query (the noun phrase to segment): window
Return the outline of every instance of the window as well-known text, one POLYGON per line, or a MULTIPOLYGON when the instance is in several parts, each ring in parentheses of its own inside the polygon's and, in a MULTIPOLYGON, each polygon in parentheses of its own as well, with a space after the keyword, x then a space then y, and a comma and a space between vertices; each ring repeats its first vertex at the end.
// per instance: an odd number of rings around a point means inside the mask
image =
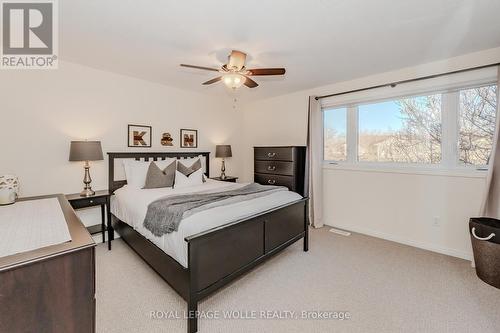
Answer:
POLYGON ((324 110, 324 159, 334 161, 345 161, 347 157, 346 144, 347 146, 347 136, 346 138, 347 130, 347 108, 339 108, 337 109, 332 109, 324 110))
POLYGON ((382 162, 417 163, 439 163, 441 159, 441 95, 424 96, 407 98, 359 106, 359 145, 358 152, 360 161, 382 162))
POLYGON ((497 104, 497 85, 488 84, 439 93, 405 97, 372 103, 355 104, 348 107, 324 108, 324 160, 352 164, 381 163, 400 166, 404 165, 448 168, 484 168, 488 163, 492 148, 495 129, 497 104))
POLYGON ((495 128, 495 123, 497 99, 497 88, 495 84, 489 86, 463 90, 460 91, 459 112, 459 162, 466 165, 487 166, 492 147, 495 128))

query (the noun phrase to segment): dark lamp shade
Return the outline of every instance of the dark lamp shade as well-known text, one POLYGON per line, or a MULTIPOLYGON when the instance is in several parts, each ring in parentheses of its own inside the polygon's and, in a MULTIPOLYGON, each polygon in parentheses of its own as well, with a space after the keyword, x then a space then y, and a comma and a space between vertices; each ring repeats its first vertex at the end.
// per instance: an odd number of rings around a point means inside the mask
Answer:
POLYGON ((231 145, 216 145, 216 158, 221 158, 232 157, 231 145))
POLYGON ((71 141, 70 150, 69 161, 92 161, 103 160, 103 154, 101 145, 101 141, 71 141))

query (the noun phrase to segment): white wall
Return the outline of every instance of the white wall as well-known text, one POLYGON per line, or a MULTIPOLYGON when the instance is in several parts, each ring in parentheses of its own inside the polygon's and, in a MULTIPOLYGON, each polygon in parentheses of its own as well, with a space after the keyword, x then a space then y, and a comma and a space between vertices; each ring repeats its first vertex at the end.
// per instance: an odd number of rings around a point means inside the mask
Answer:
MULTIPOLYGON (((477 214, 484 185, 484 177, 458 177, 454 175, 433 175, 402 173, 390 173, 374 171, 343 170, 324 167, 324 214, 326 224, 376 236, 452 255, 464 258, 472 258, 467 226, 468 218, 477 214), (440 219, 439 227, 433 225, 436 217, 440 219)), ((442 61, 380 74, 258 101, 245 106, 244 111, 245 135, 245 166, 243 180, 253 180, 253 152, 251 147, 257 145, 305 145, 307 132, 307 110, 308 96, 333 93, 417 77, 498 62, 500 61, 500 48, 497 48, 442 61)))
MULTIPOLYGON (((153 125, 152 148, 136 148, 135 151, 190 151, 179 147, 179 128, 198 128, 198 151, 212 151, 211 173, 216 176, 221 163, 213 158, 216 143, 232 144, 234 158, 227 160, 228 174, 236 174, 239 159, 241 114, 231 108, 231 104, 209 96, 185 91, 150 82, 98 70, 62 61, 58 70, 38 71, 0 71, 0 174, 12 173, 20 176, 21 196, 28 196, 55 193, 73 193, 82 190, 83 164, 78 162, 68 162, 70 140, 93 139, 102 141, 103 151, 132 151, 127 146, 127 124, 153 125), (174 147, 164 147, 159 143, 162 132, 170 132, 174 139, 174 147)), ((104 161, 93 162, 91 166, 92 185, 95 190, 107 188, 107 155, 104 161)), ((93 212, 83 220, 87 224, 91 224, 100 218, 93 212)))
POLYGON ((374 236, 462 258, 470 259, 471 251, 467 225, 469 217, 476 216, 479 209, 484 182, 484 178, 413 174, 392 173, 373 171, 357 171, 324 169, 324 203, 325 207, 324 218, 326 224, 340 228, 374 236), (433 226, 436 218, 439 225, 433 226))

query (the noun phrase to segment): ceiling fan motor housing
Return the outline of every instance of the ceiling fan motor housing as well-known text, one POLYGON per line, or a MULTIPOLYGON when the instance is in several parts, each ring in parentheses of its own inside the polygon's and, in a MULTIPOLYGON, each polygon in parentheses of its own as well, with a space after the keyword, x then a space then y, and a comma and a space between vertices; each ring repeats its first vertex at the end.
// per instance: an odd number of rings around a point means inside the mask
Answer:
POLYGON ((246 59, 246 54, 242 52, 234 50, 233 50, 229 56, 228 59, 228 64, 227 66, 230 70, 239 71, 244 67, 246 59))

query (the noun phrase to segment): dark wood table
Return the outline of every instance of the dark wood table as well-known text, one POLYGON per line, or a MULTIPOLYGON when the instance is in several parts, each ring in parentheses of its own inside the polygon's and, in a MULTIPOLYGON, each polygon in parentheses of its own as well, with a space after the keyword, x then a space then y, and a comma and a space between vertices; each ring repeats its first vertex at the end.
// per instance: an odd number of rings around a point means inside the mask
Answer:
MULTIPOLYGON (((101 210, 101 224, 100 224, 90 226, 86 227, 90 234, 102 233, 102 242, 105 243, 105 236, 107 229, 111 227, 110 224, 111 219, 110 206, 110 192, 107 190, 103 190, 101 191, 96 191, 95 195, 90 197, 83 197, 78 193, 66 195, 66 198, 75 210, 92 207, 100 206, 101 210)), ((108 248, 110 244, 108 240, 108 248)))
POLYGON ((4 257, 0 257, 0 332, 76 332, 81 333, 95 332, 95 243, 87 230, 82 224, 63 194, 20 199, 20 201, 50 198, 57 198, 59 202, 69 230, 71 241, 11 255, 4 257))

